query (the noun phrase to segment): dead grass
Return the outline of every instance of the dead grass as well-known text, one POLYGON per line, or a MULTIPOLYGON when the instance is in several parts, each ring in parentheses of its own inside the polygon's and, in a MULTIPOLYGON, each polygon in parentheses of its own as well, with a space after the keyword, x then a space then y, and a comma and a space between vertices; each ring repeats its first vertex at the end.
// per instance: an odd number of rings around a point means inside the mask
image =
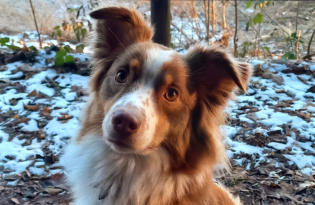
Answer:
MULTIPOLYGON (((29 3, 28 1, 12 0, 0 0, 0 32, 17 33, 31 30, 35 30, 35 27, 29 3)), ((41 33, 47 34, 51 32, 54 26, 61 22, 61 19, 56 18, 56 13, 60 8, 59 0, 56 0, 55 3, 49 1, 37 0, 33 0, 33 2, 38 21, 39 27, 41 33)))

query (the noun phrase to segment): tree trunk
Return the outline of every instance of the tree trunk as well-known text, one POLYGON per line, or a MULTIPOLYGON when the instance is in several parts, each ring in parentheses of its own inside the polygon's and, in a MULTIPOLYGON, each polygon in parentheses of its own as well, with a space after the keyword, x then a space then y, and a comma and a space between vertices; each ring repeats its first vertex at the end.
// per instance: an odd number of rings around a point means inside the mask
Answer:
POLYGON ((222 8, 222 28, 225 30, 227 28, 226 23, 226 8, 227 0, 221 0, 222 8))
POLYGON ((234 41, 234 56, 237 57, 238 57, 237 46, 237 39, 238 23, 238 17, 237 4, 237 0, 235 0, 235 6, 234 4, 235 8, 235 26, 234 41))
POLYGON ((155 31, 155 33, 153 37, 154 42, 162 44, 166 46, 170 46, 170 38, 171 40, 170 31, 170 22, 171 18, 170 7, 170 0, 151 0, 151 22, 154 27, 155 31))
POLYGON ((191 0, 191 14, 193 19, 197 19, 198 18, 198 14, 196 6, 196 0, 191 0))
POLYGON ((206 32, 206 39, 205 39, 207 43, 208 43, 210 36, 210 32, 209 28, 210 24, 210 16, 209 12, 210 8, 210 0, 203 0, 203 4, 205 16, 205 20, 206 32))
POLYGON ((307 54, 304 58, 304 59, 308 59, 311 60, 311 52, 310 54, 311 50, 311 44, 313 40, 313 38, 315 34, 315 30, 313 30, 313 31, 308 44, 307 54))
POLYGON ((212 32, 213 36, 215 34, 216 24, 216 2, 217 1, 213 0, 211 2, 211 20, 212 28, 212 32))

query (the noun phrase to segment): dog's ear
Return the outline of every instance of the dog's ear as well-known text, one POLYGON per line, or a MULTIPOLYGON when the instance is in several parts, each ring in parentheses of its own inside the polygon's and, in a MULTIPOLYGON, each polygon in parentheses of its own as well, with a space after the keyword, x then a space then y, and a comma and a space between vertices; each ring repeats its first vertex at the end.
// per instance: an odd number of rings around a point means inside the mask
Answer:
POLYGON ((150 41, 152 37, 152 31, 149 25, 146 23, 141 14, 134 10, 121 7, 108 7, 91 12, 90 15, 93 18, 97 20, 96 31, 96 39, 94 57, 99 59, 104 58, 114 58, 118 54, 124 49, 130 45, 137 42, 150 41))
POLYGON ((245 63, 239 63, 234 61, 227 53, 222 50, 218 49, 214 49, 198 46, 197 46, 186 54, 186 61, 190 71, 189 84, 189 89, 192 91, 197 91, 199 96, 206 101, 208 105, 214 104, 215 105, 222 105, 226 102, 229 97, 231 93, 237 85, 242 91, 247 92, 247 87, 248 81, 251 74, 251 70, 249 64, 245 63))

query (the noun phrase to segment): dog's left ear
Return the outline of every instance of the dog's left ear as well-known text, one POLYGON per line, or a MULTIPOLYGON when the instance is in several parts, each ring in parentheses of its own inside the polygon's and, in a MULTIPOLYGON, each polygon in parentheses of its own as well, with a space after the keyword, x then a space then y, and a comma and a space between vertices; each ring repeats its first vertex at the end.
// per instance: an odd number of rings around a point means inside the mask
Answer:
POLYGON ((227 53, 220 49, 214 49, 198 46, 197 46, 186 54, 186 61, 190 71, 189 88, 192 91, 197 91, 199 97, 206 99, 208 103, 213 104, 224 104, 231 93, 235 88, 237 86, 246 93, 248 81, 251 74, 251 70, 249 64, 245 63, 239 63, 234 61, 227 53))
POLYGON ((92 18, 97 20, 96 31, 96 35, 95 49, 97 49, 95 58, 103 58, 114 57, 116 56, 130 45, 134 43, 146 41, 151 41, 152 35, 152 29, 146 22, 141 14, 135 10, 122 7, 109 7, 101 9, 89 13, 92 18))

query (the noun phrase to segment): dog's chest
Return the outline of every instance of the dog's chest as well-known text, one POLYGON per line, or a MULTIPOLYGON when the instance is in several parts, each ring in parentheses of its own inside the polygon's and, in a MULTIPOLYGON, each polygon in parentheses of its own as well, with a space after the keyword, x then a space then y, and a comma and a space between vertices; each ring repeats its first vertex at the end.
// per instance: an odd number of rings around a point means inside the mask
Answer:
MULTIPOLYGON (((67 178, 72 188, 74 196, 75 204, 83 205, 87 204, 98 205, 104 204, 108 205, 115 204, 151 204, 155 201, 167 201, 171 198, 175 191, 175 185, 178 189, 185 180, 179 180, 162 174, 168 164, 166 155, 163 151, 159 151, 148 156, 139 158, 135 157, 118 155, 110 150, 104 142, 101 140, 93 140, 78 144, 72 143, 66 149, 65 155, 61 159, 62 163, 65 167, 67 174, 67 178)), ((177 190, 176 192, 182 192, 177 190)))

